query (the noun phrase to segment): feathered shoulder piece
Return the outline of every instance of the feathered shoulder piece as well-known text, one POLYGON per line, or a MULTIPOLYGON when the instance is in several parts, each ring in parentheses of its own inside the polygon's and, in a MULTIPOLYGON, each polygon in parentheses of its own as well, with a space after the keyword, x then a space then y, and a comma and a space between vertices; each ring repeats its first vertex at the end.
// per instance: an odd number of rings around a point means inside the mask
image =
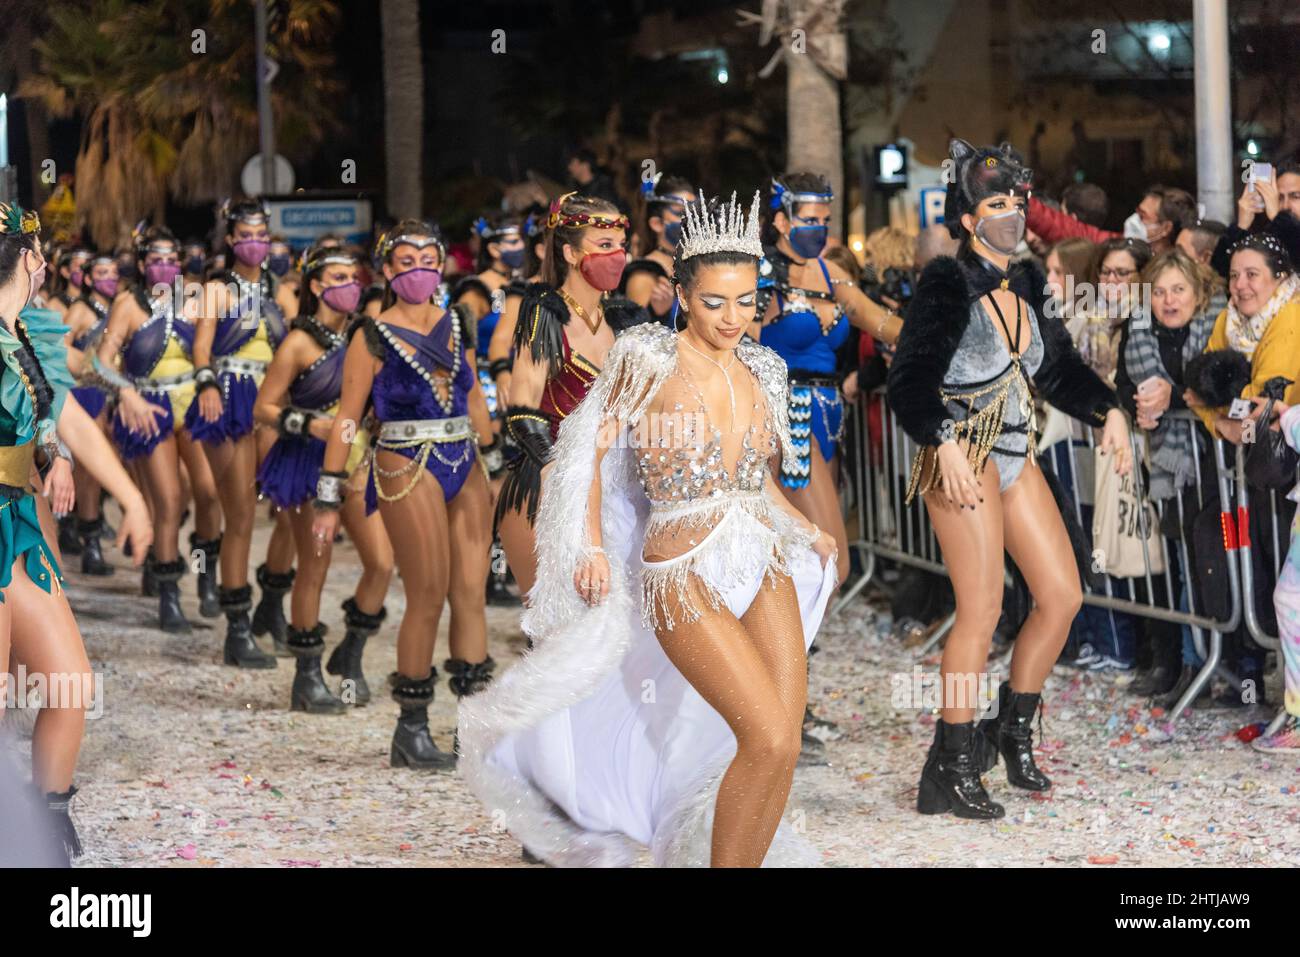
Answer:
POLYGON ((468 349, 477 351, 477 322, 469 305, 463 302, 451 304, 447 310, 453 314, 453 321, 459 323, 462 347, 468 349))
POLYGON ((563 330, 569 319, 568 308, 554 288, 544 283, 534 283, 528 286, 521 303, 515 331, 514 346, 517 352, 527 349, 534 363, 550 365, 553 374, 558 371, 563 360, 564 346, 563 330))
POLYGON ((369 316, 362 316, 352 324, 347 333, 349 343, 359 331, 363 336, 367 347, 372 356, 381 361, 386 360, 386 352, 384 340, 373 318, 369 316))
POLYGON ((605 320, 616 334, 622 331, 649 321, 653 319, 648 310, 625 296, 615 294, 607 297, 602 304, 605 320))
POLYGON ((524 279, 514 278, 509 281, 503 288, 506 297, 526 295, 529 287, 534 284, 524 279))
POLYGON ((742 337, 736 349, 737 357, 753 372, 763 390, 781 446, 782 453, 787 461, 793 460, 796 454, 791 443, 789 421, 789 376, 786 362, 777 352, 747 336, 742 337))

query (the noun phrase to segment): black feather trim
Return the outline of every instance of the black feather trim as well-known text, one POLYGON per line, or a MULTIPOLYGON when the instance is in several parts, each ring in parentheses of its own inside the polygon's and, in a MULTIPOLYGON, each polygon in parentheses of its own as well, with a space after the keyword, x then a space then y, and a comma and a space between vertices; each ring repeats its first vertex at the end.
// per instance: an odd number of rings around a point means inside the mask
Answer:
MULTIPOLYGON (((299 316, 292 321, 290 329, 301 331, 310 336, 321 349, 328 351, 334 346, 334 342, 329 336, 329 332, 319 323, 306 316, 299 316)), ((350 326, 347 330, 350 334, 350 326)))
POLYGON ((549 365, 551 376, 559 373, 562 364, 564 352, 564 341, 563 330, 569 319, 569 311, 563 300, 553 288, 540 282, 529 286, 521 304, 514 339, 514 346, 517 352, 528 350, 534 363, 549 365))
POLYGON ((472 308, 467 303, 453 303, 448 310, 453 313, 453 321, 458 322, 460 327, 462 348, 477 351, 477 321, 473 314, 472 308))
POLYGON ((384 341, 372 317, 362 316, 348 329, 347 336, 349 343, 353 337, 359 330, 363 335, 368 349, 375 358, 381 361, 385 361, 387 357, 384 341))
POLYGON ((914 296, 908 307, 896 350, 887 378, 889 404, 902 428, 918 445, 937 445, 944 434, 944 423, 951 417, 939 395, 942 382, 969 320, 969 292, 966 278, 959 263, 952 257, 938 257, 926 266, 917 284, 914 296))

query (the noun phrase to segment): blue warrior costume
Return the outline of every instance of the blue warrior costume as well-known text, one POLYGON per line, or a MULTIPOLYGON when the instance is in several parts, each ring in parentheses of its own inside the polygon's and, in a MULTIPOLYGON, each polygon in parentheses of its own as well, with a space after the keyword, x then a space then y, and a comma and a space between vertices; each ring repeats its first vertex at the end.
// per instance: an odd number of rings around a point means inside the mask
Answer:
POLYGON ((835 302, 832 282, 824 260, 816 258, 826 285, 826 289, 804 289, 791 286, 788 277, 791 260, 775 248, 768 248, 760 272, 760 314, 774 295, 779 314, 761 330, 760 342, 776 351, 789 367, 790 389, 789 413, 794 461, 782 460, 780 483, 787 488, 804 488, 809 482, 812 447, 811 438, 815 436, 823 459, 828 462, 836 455, 843 430, 843 407, 836 374, 837 352, 849 338, 850 324, 842 308, 835 302), (833 320, 829 325, 823 323, 809 300, 834 302, 833 320))
POLYGON ((387 478, 410 475, 404 488, 386 501, 404 498, 427 470, 438 482, 448 503, 456 496, 477 464, 477 437, 468 414, 468 399, 476 374, 464 361, 465 348, 474 348, 474 326, 466 308, 454 306, 446 311, 427 335, 368 318, 353 329, 362 329, 368 349, 383 365, 374 377, 371 396, 375 416, 380 424, 376 450, 389 450, 412 460, 408 466, 391 473, 383 470, 374 456, 366 488, 366 514, 377 509, 380 492, 376 484, 376 473, 387 478), (446 400, 434 388, 435 369, 448 372, 446 400))
MULTIPOLYGON (((279 509, 298 508, 314 499, 324 456, 325 443, 309 434, 305 427, 299 434, 283 432, 268 452, 257 474, 258 487, 279 509)), ((332 416, 336 411, 341 393, 346 341, 344 336, 330 330, 310 316, 299 316, 290 327, 308 334, 324 352, 298 374, 289 386, 288 397, 290 408, 303 414, 306 421, 317 416, 332 416)), ((357 441, 353 449, 364 449, 365 441, 357 441)), ((354 465, 351 461, 346 471, 351 472, 354 465)))
POLYGON ((226 283, 236 290, 228 315, 218 320, 211 351, 211 361, 221 392, 223 406, 222 415, 210 423, 201 416, 198 402, 192 404, 185 418, 185 424, 194 439, 213 444, 238 440, 253 430, 253 410, 257 392, 273 353, 286 334, 284 316, 275 301, 275 278, 264 266, 259 279, 253 283, 232 270, 216 277, 214 281, 226 283))
POLYGON ((30 472, 38 444, 49 448, 55 441, 55 425, 74 380, 67 368, 67 356, 63 338, 67 331, 56 311, 26 307, 14 321, 14 331, 0 321, 0 515, 0 601, 11 582, 13 562, 22 557, 28 578, 45 591, 57 594, 63 579, 54 554, 43 537, 30 481, 30 472))
MULTIPOLYGON (((90 329, 72 340, 72 346, 84 354, 97 348, 106 328, 109 316, 109 308, 92 295, 82 295, 81 300, 96 314, 96 321, 90 329)), ((107 396, 103 389, 94 385, 78 385, 70 390, 78 402, 92 418, 97 418, 106 406, 107 396)))
POLYGON ((151 437, 132 432, 118 416, 113 419, 113 437, 123 458, 129 460, 148 455, 164 440, 187 422, 189 409, 194 405, 194 369, 191 354, 195 329, 182 317, 177 315, 171 295, 151 298, 138 288, 132 291, 138 305, 150 316, 123 345, 121 353, 122 371, 142 397, 163 410, 164 415, 158 418, 158 432, 151 437))

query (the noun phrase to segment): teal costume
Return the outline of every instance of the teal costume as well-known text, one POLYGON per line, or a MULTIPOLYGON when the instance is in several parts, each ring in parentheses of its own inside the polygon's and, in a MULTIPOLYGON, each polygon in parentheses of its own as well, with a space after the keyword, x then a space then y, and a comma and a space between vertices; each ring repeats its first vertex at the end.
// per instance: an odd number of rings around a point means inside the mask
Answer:
POLYGON ((39 523, 35 500, 24 465, 30 463, 31 453, 46 440, 53 441, 55 425, 74 380, 68 368, 63 338, 68 330, 55 311, 25 307, 18 320, 24 324, 41 370, 54 394, 48 417, 36 421, 34 401, 24 380, 17 353, 21 346, 20 338, 0 323, 0 500, 0 603, 5 589, 11 584, 13 562, 22 557, 29 579, 50 593, 54 582, 64 581, 54 554, 46 542, 39 523))

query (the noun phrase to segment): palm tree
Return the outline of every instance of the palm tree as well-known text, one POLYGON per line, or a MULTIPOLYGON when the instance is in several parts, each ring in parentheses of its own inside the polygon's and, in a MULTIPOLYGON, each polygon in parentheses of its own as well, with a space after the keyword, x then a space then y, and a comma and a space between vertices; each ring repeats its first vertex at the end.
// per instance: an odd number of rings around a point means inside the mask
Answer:
POLYGON ((843 154, 839 83, 847 77, 847 46, 842 20, 845 0, 763 0, 761 14, 742 13, 742 20, 760 24, 760 44, 765 45, 775 37, 780 46, 759 76, 767 76, 783 58, 787 68, 787 149, 786 170, 818 172, 828 176, 834 191, 833 222, 843 229, 843 154))
POLYGON ((421 54, 418 0, 381 0, 380 16, 382 34, 385 112, 385 152, 387 195, 386 202, 390 215, 400 218, 406 216, 421 216, 423 212, 422 182, 423 102, 423 71, 421 54))
MULTIPOLYGON (((162 219, 167 198, 191 205, 234 194, 238 171, 255 146, 257 125, 251 7, 242 0, 75 0, 50 7, 50 28, 35 45, 40 61, 39 71, 25 80, 18 93, 39 99, 53 116, 80 115, 83 131, 77 159, 78 216, 95 243, 106 248, 125 243, 135 222, 144 217, 162 219), (194 31, 202 30, 203 53, 194 51, 194 31)), ((284 37, 271 39, 271 54, 281 66, 272 94, 280 144, 290 157, 311 147, 326 133, 329 99, 337 89, 327 45, 338 18, 337 0, 288 0, 284 37)))

